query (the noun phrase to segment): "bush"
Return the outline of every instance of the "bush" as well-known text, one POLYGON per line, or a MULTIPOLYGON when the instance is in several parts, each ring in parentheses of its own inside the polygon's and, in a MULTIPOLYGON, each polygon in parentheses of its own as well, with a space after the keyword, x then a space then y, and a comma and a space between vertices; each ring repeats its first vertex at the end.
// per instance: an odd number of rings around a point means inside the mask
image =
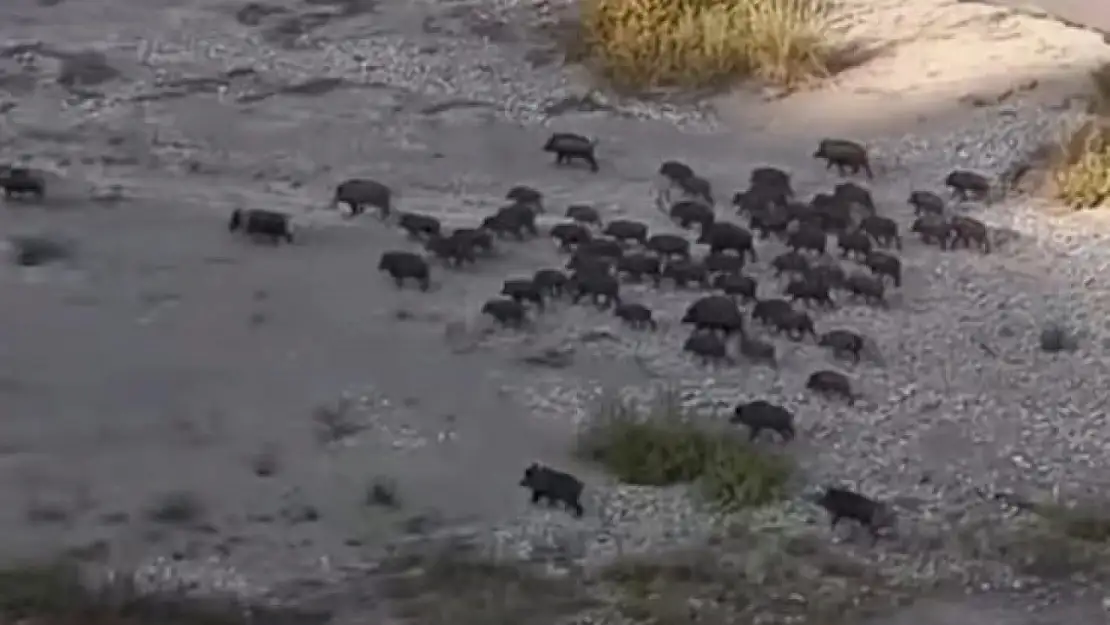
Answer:
POLYGON ((35 623, 39 625, 247 625, 254 622, 281 622, 290 625, 321 625, 331 619, 329 614, 298 611, 294 608, 274 608, 245 605, 237 598, 202 598, 189 596, 185 589, 146 593, 140 590, 133 578, 122 574, 93 585, 73 563, 60 560, 46 563, 30 563, 0 567, 0 623, 35 623))
POLYGON ((1100 207, 1110 195, 1110 127, 1095 119, 1083 125, 1062 145, 1052 175, 1055 196, 1071 209, 1078 210, 1100 207))
POLYGON ((1055 197, 1074 210, 1094 208, 1103 205, 1110 195, 1110 127, 1107 116, 1110 111, 1110 64, 1105 64, 1091 74, 1093 93, 1089 112, 1095 117, 1077 129, 1059 145, 1051 169, 1051 181, 1055 197))
POLYGON ((756 519, 747 519, 744 527, 734 528, 708 545, 683 550, 621 557, 601 571, 601 578, 612 590, 617 610, 630 621, 663 625, 693 623, 809 623, 814 625, 871 622, 872 618, 929 591, 919 583, 905 583, 850 551, 806 531, 786 528, 751 528, 746 525, 756 519))
POLYGON ((536 567, 515 560, 492 560, 473 551, 472 546, 445 541, 421 543, 395 552, 381 562, 378 571, 383 577, 381 589, 398 621, 435 625, 552 625, 591 607, 593 602, 575 576, 549 576, 536 567))
POLYGON ((826 0, 584 0, 577 41, 581 45, 580 56, 617 87, 634 89, 656 87, 713 87, 731 79, 752 76, 778 84, 792 86, 809 79, 828 75, 835 51, 828 43, 826 0))
POLYGON ((648 410, 642 411, 625 401, 614 399, 604 400, 588 426, 580 435, 578 453, 586 459, 601 464, 622 481, 638 485, 661 486, 696 481, 708 500, 729 511, 770 503, 783 495, 792 472, 792 465, 785 457, 760 450, 730 432, 718 432, 699 425, 700 415, 684 408, 675 393, 663 393, 648 410))

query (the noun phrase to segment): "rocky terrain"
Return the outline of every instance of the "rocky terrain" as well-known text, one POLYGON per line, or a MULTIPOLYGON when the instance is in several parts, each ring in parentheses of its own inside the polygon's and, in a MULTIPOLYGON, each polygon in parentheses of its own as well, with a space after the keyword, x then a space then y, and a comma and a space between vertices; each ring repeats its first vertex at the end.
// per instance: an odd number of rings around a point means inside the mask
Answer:
MULTIPOLYGON (((993 228, 996 252, 940 251, 908 238, 902 255, 906 277, 887 311, 852 303, 816 315, 819 330, 846 327, 866 334, 875 349, 861 365, 844 365, 815 346, 776 339, 784 366, 705 369, 679 352, 687 333, 676 322, 695 295, 670 288, 626 287, 627 297, 651 305, 662 325, 657 332, 635 332, 589 306, 556 305, 524 333, 495 329, 477 313, 505 279, 563 263, 551 241, 504 243, 499 257, 459 271, 435 266, 431 291, 398 290, 375 270, 382 250, 418 248, 399 231, 370 217, 348 220, 327 208, 336 183, 350 176, 373 176, 396 189, 400 209, 435 215, 451 226, 477 225, 516 183, 543 190, 550 226, 571 203, 591 203, 607 218, 628 217, 679 233, 653 203, 660 161, 682 159, 711 180, 722 198, 745 186, 749 170, 764 163, 789 170, 802 197, 828 190, 842 179, 810 157, 820 137, 843 135, 867 142, 877 164, 872 189, 881 211, 909 229, 911 190, 943 191, 942 178, 956 166, 999 177, 1078 118, 1085 71, 1108 56, 1100 37, 993 8, 939 0, 917 3, 845 0, 837 28, 875 55, 818 90, 785 97, 747 87, 692 103, 672 98, 628 102, 592 89, 577 69, 562 68, 552 34, 569 7, 549 2, 348 0, 271 3, 98 1, 22 3, 2 8, 2 159, 46 172, 49 196, 41 205, 9 202, 0 213, 4 236, 47 236, 67 242, 71 257, 46 267, 0 269, 0 400, 5 408, 0 430, 0 553, 7 558, 42 557, 64 550, 150 576, 253 594, 318 575, 340 577, 369 568, 384 546, 431 535, 464 534, 501 555, 591 561, 705 541, 720 525, 683 491, 626 487, 569 457, 576 429, 605 391, 643 398, 667 386, 695 405, 726 409, 742 398, 770 397, 795 409, 801 430, 795 451, 812 484, 840 482, 896 503, 915 521, 905 536, 869 555, 917 580, 936 572, 973 581, 989 598, 959 603, 961 618, 1012 619, 1066 591, 1078 596, 1070 622, 1098 618, 1102 596, 1079 582, 1051 588, 981 554, 970 556, 943 540, 961 520, 1002 518, 974 489, 1104 499, 1110 444, 1104 389, 1110 374, 1105 237, 1099 214, 1062 217, 1040 200, 1019 196, 960 208, 993 228), (584 519, 530 506, 516 481, 534 459, 572 470, 589 485, 584 519), (299 240, 292 246, 256 245, 227 233, 226 218, 234 208, 267 208, 295 214, 299 240), (553 130, 596 136, 602 171, 556 167, 540 147, 553 130), (819 362, 846 370, 864 395, 853 408, 813 397, 802 386, 819 362), (1074 351, 1045 353, 1040 337, 1052 325, 1077 341, 1074 351), (990 593, 1019 590, 1000 606, 990 593)), ((779 511, 787 521, 826 535, 815 511, 794 503, 779 511)), ((946 602, 904 618, 950 618, 946 602)), ((754 271, 769 286, 776 283, 763 261, 754 271)), ((769 259, 781 246, 766 241, 757 251, 769 259)))

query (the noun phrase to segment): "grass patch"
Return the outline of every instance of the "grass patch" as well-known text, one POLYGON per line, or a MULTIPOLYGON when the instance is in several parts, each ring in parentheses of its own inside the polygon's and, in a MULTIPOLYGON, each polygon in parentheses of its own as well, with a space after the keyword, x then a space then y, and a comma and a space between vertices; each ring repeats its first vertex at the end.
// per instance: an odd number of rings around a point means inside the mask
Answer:
POLYGON ((1049 181, 1052 186, 1053 195, 1073 211, 1101 207, 1110 196, 1110 64, 1104 64, 1091 73, 1092 94, 1089 110, 1093 118, 1071 133, 1059 143, 1051 160, 1049 181))
POLYGON ((76 566, 67 561, 46 562, 0 567, 0 622, 9 623, 29 622, 38 625, 247 625, 254 622, 266 622, 278 625, 322 625, 330 618, 330 614, 301 612, 290 609, 277 610, 260 606, 246 611, 241 602, 231 599, 199 599, 182 592, 142 593, 130 577, 116 576, 109 582, 92 585, 76 566))
POLYGON ((1110 510, 1041 502, 1030 502, 1022 506, 1029 514, 1016 520, 1018 524, 998 532, 998 523, 992 522, 965 530, 961 538, 965 548, 975 557, 1003 562, 1019 573, 1048 580, 1072 580, 1080 578, 1105 584, 1110 582, 1110 510))
POLYGON ((753 77, 790 88, 812 79, 827 76, 838 63, 838 48, 830 43, 827 0, 583 0, 579 24, 571 36, 569 60, 584 62, 618 88, 636 90, 658 87, 714 88, 734 79, 753 77))
POLYGON ((684 407, 678 395, 672 392, 664 392, 646 409, 642 410, 624 400, 613 398, 603 400, 587 426, 580 435, 576 452, 586 460, 599 463, 623 482, 640 485, 661 486, 690 482, 697 483, 707 500, 728 511, 768 504, 784 495, 791 477, 793 465, 786 457, 757 447, 731 431, 717 430, 701 425, 711 418, 684 407))
POLYGON ((394 555, 382 564, 380 571, 384 576, 382 588, 397 617, 403 621, 428 625, 549 625, 590 608, 593 602, 579 576, 550 576, 522 562, 496 561, 481 557, 461 544, 423 544, 412 552, 394 555))
POLYGON ((711 546, 665 554, 622 558, 606 568, 600 576, 610 589, 619 613, 636 622, 660 625, 746 623, 794 623, 820 625, 855 623, 905 604, 929 589, 901 581, 817 536, 772 529, 737 529, 711 546))

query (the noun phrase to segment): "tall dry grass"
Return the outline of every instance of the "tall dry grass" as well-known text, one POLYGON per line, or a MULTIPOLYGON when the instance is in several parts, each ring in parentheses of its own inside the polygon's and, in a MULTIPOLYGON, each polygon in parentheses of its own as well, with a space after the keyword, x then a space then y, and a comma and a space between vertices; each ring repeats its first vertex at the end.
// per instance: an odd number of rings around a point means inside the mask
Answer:
POLYGON ((828 6, 825 0, 583 0, 579 37, 579 57, 619 88, 636 89, 671 86, 700 88, 718 86, 728 80, 753 77, 783 86, 794 86, 816 77, 827 76, 839 50, 831 42, 828 26, 828 6))
POLYGON ((1079 210, 1103 206, 1110 197, 1110 64, 1104 64, 1090 74, 1093 91, 1089 109, 1092 118, 1061 140, 1052 162, 1050 181, 1055 197, 1072 209, 1079 210))

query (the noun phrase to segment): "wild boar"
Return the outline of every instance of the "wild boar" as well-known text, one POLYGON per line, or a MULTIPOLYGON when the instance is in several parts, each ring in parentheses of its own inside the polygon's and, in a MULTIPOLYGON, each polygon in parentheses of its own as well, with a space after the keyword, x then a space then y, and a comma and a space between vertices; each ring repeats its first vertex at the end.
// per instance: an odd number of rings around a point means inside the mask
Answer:
POLYGON ((737 272, 731 273, 722 273, 715 276, 712 282, 712 288, 720 291, 729 296, 737 296, 746 301, 754 301, 756 298, 758 285, 755 279, 737 272))
POLYGON ((706 289, 710 287, 710 276, 703 262, 687 259, 681 259, 666 263, 661 274, 662 279, 671 279, 678 288, 685 288, 693 283, 706 289))
POLYGON ((950 223, 952 238, 951 247, 955 247, 962 242, 968 249, 974 244, 978 246, 983 253, 988 253, 992 250, 987 226, 974 218, 963 216, 954 216, 950 223))
POLYGON ((876 544, 883 530, 892 529, 896 522, 895 515, 888 505, 847 489, 832 487, 828 487, 814 502, 830 515, 830 527, 834 530, 842 519, 854 520, 867 530, 872 535, 872 545, 876 544))
POLYGON ((873 173, 866 148, 858 143, 842 139, 823 139, 812 157, 827 160, 827 169, 836 166, 839 174, 844 176, 849 171, 854 174, 864 171, 868 178, 873 178, 873 173))
POLYGON ((546 296, 553 298, 562 296, 566 287, 569 278, 561 271, 554 269, 542 269, 535 272, 533 279, 533 283, 540 292, 546 296))
POLYGON ((774 189, 782 191, 789 197, 793 196, 791 177, 788 173, 775 167, 764 166, 753 169, 749 177, 749 184, 750 188, 759 188, 774 189))
POLYGON ((644 245, 647 241, 648 229, 647 225, 641 222, 629 220, 615 220, 608 223, 604 229, 603 234, 621 242, 626 243, 630 241, 644 245))
POLYGON ((646 243, 646 248, 656 253, 665 259, 675 258, 684 259, 690 259, 690 245, 689 241, 681 236, 672 234, 659 234, 650 236, 646 243))
POLYGON ((412 238, 429 238, 440 235, 442 226, 440 220, 434 217, 417 213, 406 213, 401 214, 398 221, 398 225, 412 238))
POLYGON ((36 200, 41 200, 45 197, 46 189, 46 181, 42 175, 26 167, 9 167, 0 173, 0 186, 3 190, 6 199, 12 199, 24 197, 36 200))
POLYGON ((619 319, 625 322, 634 329, 642 329, 649 328, 652 330, 657 330, 657 325, 654 319, 652 310, 643 304, 635 303, 622 303, 614 308, 614 315, 619 319))
POLYGON ((813 373, 807 378, 806 389, 822 394, 839 396, 852 405, 856 399, 850 380, 845 375, 835 371, 827 370, 822 370, 813 373))
POLYGON ((418 283, 421 290, 426 291, 430 288, 430 269, 426 260, 415 253, 404 251, 386 251, 381 255, 377 270, 386 272, 391 276, 398 288, 402 287, 405 279, 413 279, 418 283))
POLYGON ((627 277, 630 281, 639 282, 648 277, 658 286, 662 278, 662 263, 658 257, 638 253, 624 256, 618 261, 616 269, 618 274, 627 277))
POLYGON ((692 225, 698 225, 701 232, 705 232, 715 221, 715 214, 711 207, 699 201, 680 201, 671 206, 669 213, 671 219, 677 223, 684 229, 690 229, 692 225))
POLYGON ((821 335, 818 341, 818 346, 830 348, 834 355, 839 357, 846 354, 851 355, 852 359, 858 363, 861 359, 861 355, 864 348, 864 341, 863 337, 856 333, 848 330, 834 330, 821 335))
POLYGON ((776 370, 778 366, 775 346, 769 342, 745 335, 741 335, 739 343, 739 353, 746 358, 756 363, 765 364, 776 370))
POLYGON ((752 402, 742 403, 736 406, 733 415, 730 419, 731 423, 743 425, 749 427, 750 441, 755 441, 764 430, 768 430, 779 435, 785 443, 795 439, 794 416, 790 411, 779 405, 762 400, 757 400, 752 402))
POLYGON ((736 333, 743 334, 743 315, 736 303, 729 297, 718 295, 701 297, 690 305, 681 320, 681 324, 693 324, 696 330, 703 330, 720 332, 727 336, 736 333))
POLYGON ((543 194, 535 188, 523 185, 519 185, 511 187, 504 198, 514 203, 527 206, 534 211, 538 213, 544 213, 543 200, 543 194))
POLYGON ((933 215, 940 217, 944 215, 945 211, 945 202, 941 197, 931 192, 925 191, 913 191, 908 198, 907 203, 913 207, 915 216, 919 217, 923 215, 933 215))
POLYGON ((866 216, 860 223, 860 230, 873 238, 877 244, 887 247, 894 247, 901 250, 902 242, 898 230, 897 223, 891 219, 880 216, 866 216))
POLYGON ((509 279, 504 281, 500 294, 509 297, 515 301, 522 304, 526 302, 534 304, 539 310, 543 310, 544 306, 544 297, 542 291, 536 285, 533 279, 518 279, 509 279))
POLYGON ((845 282, 845 289, 854 297, 862 298, 870 303, 877 305, 885 305, 885 288, 880 278, 862 273, 855 272, 848 276, 845 282))
POLYGON ((566 217, 576 222, 595 226, 601 224, 601 217, 597 209, 591 206, 582 204, 569 205, 565 213, 566 217))
POLYGON ((593 237, 589 230, 579 223, 570 222, 572 223, 563 223, 554 225, 550 231, 550 236, 557 241, 560 249, 564 251, 571 251, 576 247, 586 242, 590 241, 593 237))
POLYGON ((526 312, 523 304, 513 299, 507 298, 497 298, 486 301, 481 310, 482 314, 490 316, 499 323, 505 326, 519 328, 523 326, 526 320, 526 312))
POLYGON ((341 204, 345 204, 349 207, 350 215, 355 216, 362 214, 368 206, 378 209, 379 215, 382 219, 390 217, 392 210, 392 189, 376 180, 358 178, 346 180, 338 185, 333 196, 332 205, 336 207, 341 204))
POLYGON ((895 287, 900 287, 902 283, 902 263, 898 257, 882 252, 873 252, 868 254, 865 260, 865 264, 874 275, 881 277, 889 277, 893 282, 895 287))
POLYGON ((918 234, 921 241, 926 244, 937 244, 942 250, 947 248, 952 233, 951 224, 942 217, 929 214, 916 218, 911 227, 911 232, 918 234))
POLYGON ((831 308, 834 307, 834 303, 830 296, 829 285, 822 282, 812 281, 802 278, 791 281, 785 289, 784 294, 791 298, 793 302, 801 301, 831 308))
POLYGON ((683 351, 699 357, 703 364, 715 364, 726 363, 731 364, 732 360, 728 353, 726 344, 716 333, 696 330, 688 337, 683 346, 683 351))
POLYGON ((799 311, 792 311, 788 314, 783 314, 772 319, 772 326, 776 331, 784 333, 793 340, 798 341, 804 339, 807 334, 816 338, 816 334, 814 324, 812 319, 807 313, 799 311))
POLYGON ((804 273, 810 269, 810 261, 798 251, 790 251, 779 255, 773 259, 771 265, 774 270, 776 276, 780 276, 784 274, 799 274, 804 273))
POLYGON ((839 235, 837 241, 842 257, 846 258, 853 255, 864 257, 871 253, 873 246, 871 238, 864 232, 856 230, 839 235))
POLYGON ((583 483, 573 475, 544 466, 534 462, 526 468, 519 485, 531 490, 531 501, 534 506, 545 499, 550 504, 561 503, 577 517, 583 516, 584 512, 581 502, 581 497, 584 487, 583 483))
POLYGON ((437 235, 429 238, 425 243, 425 248, 436 257, 454 266, 459 267, 466 263, 472 264, 476 262, 476 257, 472 241, 465 238, 455 237, 445 237, 437 235))
POLYGON ((812 251, 820 255, 825 253, 827 245, 827 235, 822 231, 811 228, 800 228, 789 236, 787 242, 787 246, 797 252, 804 250, 812 251))
POLYGON ((749 231, 738 225, 726 222, 716 222, 709 225, 702 230, 697 242, 709 245, 711 253, 726 251, 734 251, 742 257, 749 256, 753 262, 757 261, 753 237, 749 231))
POLYGON ((293 231, 289 215, 279 212, 262 209, 236 209, 232 213, 228 223, 228 230, 232 232, 241 231, 248 236, 269 238, 275 244, 280 241, 293 244, 293 231))
POLYGON ((576 273, 568 283, 568 289, 572 297, 572 303, 577 304, 584 296, 589 296, 595 304, 600 307, 618 306, 621 302, 619 283, 615 277, 607 273, 576 273))
POLYGON ((854 183, 847 182, 838 184, 834 188, 834 197, 849 205, 856 205, 862 208, 865 213, 869 215, 874 215, 877 211, 872 195, 868 189, 854 183))
POLYGON ((989 180, 981 174, 965 170, 954 170, 945 178, 945 186, 949 188, 954 196, 961 200, 974 199, 987 201, 990 195, 991 187, 989 180))
POLYGON ((584 161, 594 173, 599 172, 599 166, 595 154, 597 142, 578 134, 561 132, 552 134, 544 146, 543 151, 556 154, 556 165, 562 165, 569 164, 575 160, 584 161))

